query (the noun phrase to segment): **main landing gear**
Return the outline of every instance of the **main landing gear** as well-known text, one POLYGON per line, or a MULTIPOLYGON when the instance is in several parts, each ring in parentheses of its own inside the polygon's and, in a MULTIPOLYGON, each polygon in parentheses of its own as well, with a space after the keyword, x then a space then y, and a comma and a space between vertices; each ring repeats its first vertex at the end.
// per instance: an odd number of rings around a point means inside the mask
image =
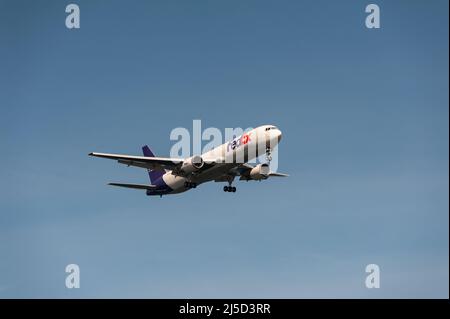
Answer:
POLYGON ((226 192, 236 192, 236 187, 228 186, 224 186, 223 190, 226 192))
POLYGON ((233 182, 235 177, 231 175, 226 179, 229 185, 230 186, 224 186, 223 189, 225 192, 234 192, 232 193, 236 192, 236 187, 234 187, 232 186, 232 182, 233 182))
POLYGON ((186 181, 184 184, 185 188, 196 188, 197 186, 197 184, 195 183, 186 181))

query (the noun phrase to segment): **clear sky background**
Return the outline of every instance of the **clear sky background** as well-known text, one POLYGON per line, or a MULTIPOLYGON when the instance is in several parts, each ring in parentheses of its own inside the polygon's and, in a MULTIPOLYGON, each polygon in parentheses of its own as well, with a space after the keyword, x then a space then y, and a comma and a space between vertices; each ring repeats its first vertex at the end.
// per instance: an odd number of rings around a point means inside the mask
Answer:
POLYGON ((81 30, 67 30, 65 24, 67 1, 0 1, 0 297, 123 297, 184 298, 249 297, 328 298, 433 297, 448 298, 449 266, 449 188, 448 1, 374 1, 381 7, 381 30, 370 30, 365 27, 365 1, 75 1, 81 8, 81 30), (173 127, 191 128, 193 119, 201 119, 204 127, 242 127, 275 124, 284 132, 279 151, 279 171, 291 174, 290 178, 236 184, 238 193, 223 193, 223 184, 209 183, 184 194, 164 197, 146 197, 145 192, 109 187, 106 182, 149 183, 145 170, 122 166, 113 161, 88 157, 89 151, 141 154, 140 146, 148 143, 158 156, 167 156, 174 142, 168 139, 173 127), (81 289, 65 289, 65 265, 76 262, 81 267, 81 289), (381 270, 381 289, 365 289, 365 265, 377 263, 381 270))

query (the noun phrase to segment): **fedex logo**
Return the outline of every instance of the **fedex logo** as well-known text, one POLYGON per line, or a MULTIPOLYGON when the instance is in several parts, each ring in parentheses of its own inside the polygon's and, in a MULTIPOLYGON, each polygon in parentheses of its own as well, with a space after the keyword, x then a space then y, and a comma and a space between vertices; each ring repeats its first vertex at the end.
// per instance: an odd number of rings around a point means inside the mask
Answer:
POLYGON ((248 144, 251 140, 250 135, 252 134, 250 133, 245 133, 239 138, 235 139, 231 141, 227 144, 227 152, 231 151, 230 150, 230 147, 234 152, 234 150, 242 145, 248 144))

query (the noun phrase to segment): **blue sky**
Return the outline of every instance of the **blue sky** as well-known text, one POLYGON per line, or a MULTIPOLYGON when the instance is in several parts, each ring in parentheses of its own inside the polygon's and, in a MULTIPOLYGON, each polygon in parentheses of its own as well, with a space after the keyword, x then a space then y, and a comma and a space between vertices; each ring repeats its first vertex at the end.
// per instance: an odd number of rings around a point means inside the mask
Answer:
POLYGON ((365 27, 365 2, 357 1, 76 1, 81 10, 81 29, 65 29, 65 1, 0 1, 0 177, 0 298, 25 297, 226 298, 231 297, 344 298, 448 298, 449 267, 448 74, 448 1, 375 1, 381 7, 381 30, 370 30, 365 27), (203 127, 250 127, 273 122, 284 132, 279 151, 279 170, 292 176, 258 183, 238 183, 235 195, 222 192, 222 184, 210 183, 182 195, 148 198, 143 192, 107 187, 107 181, 148 183, 146 171, 86 156, 92 151, 140 154, 140 147, 148 143, 158 156, 168 155, 173 142, 168 137, 174 127, 191 128, 193 119, 201 119, 203 127), (81 289, 65 289, 65 265, 76 262, 81 268, 81 289), (381 268, 381 289, 365 289, 365 265, 376 262, 381 268))

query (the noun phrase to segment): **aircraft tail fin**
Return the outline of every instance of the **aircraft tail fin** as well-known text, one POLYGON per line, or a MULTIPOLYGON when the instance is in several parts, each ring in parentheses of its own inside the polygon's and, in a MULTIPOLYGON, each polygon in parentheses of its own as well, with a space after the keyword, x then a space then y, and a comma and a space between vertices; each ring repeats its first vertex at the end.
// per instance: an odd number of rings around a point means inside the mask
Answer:
MULTIPOLYGON (((165 172, 164 170, 148 169, 149 177, 152 184, 154 184, 155 181, 163 176, 165 172)), ((142 147, 143 155, 146 157, 155 157, 154 153, 151 150, 147 145, 146 145, 142 147)))

